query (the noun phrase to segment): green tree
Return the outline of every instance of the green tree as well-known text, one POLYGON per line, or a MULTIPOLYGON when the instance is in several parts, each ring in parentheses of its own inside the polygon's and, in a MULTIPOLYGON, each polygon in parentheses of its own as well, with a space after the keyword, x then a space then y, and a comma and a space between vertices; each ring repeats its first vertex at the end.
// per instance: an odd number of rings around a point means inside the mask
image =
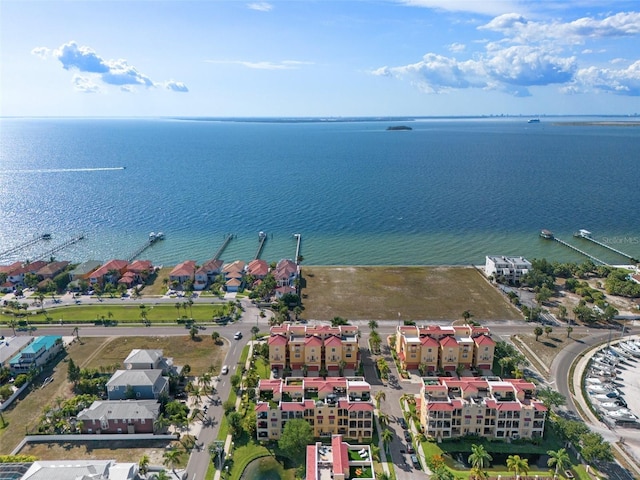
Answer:
POLYGON ((387 428, 382 431, 381 438, 385 447, 385 449, 388 453, 390 443, 393 441, 394 435, 392 431, 387 428))
POLYGON ((611 445, 603 439, 602 435, 598 433, 589 432, 581 435, 580 438, 581 454, 588 463, 607 461, 612 461, 614 457, 612 452, 611 445))
POLYGON ((378 327, 378 322, 375 320, 370 320, 368 323, 368 325, 371 331, 375 331, 378 327))
POLYGON ((175 448, 167 451, 163 454, 163 465, 165 465, 172 469, 173 473, 176 475, 175 467, 181 462, 182 456, 184 452, 175 448))
POLYGON ((220 338, 221 336, 219 332, 215 331, 213 333, 212 331, 211 337, 214 342, 215 345, 220 344, 220 338))
POLYGON ((468 322, 473 315, 470 310, 465 310, 462 314, 462 319, 463 317, 464 321, 468 323, 468 322))
POLYGON ((228 414, 227 418, 229 429, 229 431, 234 439, 239 438, 243 431, 242 427, 243 425, 243 418, 241 414, 235 411, 228 414))
POLYGON ((145 454, 140 458, 139 463, 139 473, 143 475, 143 476, 147 474, 148 473, 150 460, 149 456, 145 454))
POLYGON ((571 334, 573 330, 573 327, 569 326, 566 328, 567 334, 567 338, 570 338, 571 334))
POLYGON ((257 334, 261 331, 260 330, 258 326, 254 326, 251 328, 251 332, 255 339, 257 338, 257 334))
POLYGON ((190 336, 191 340, 195 340, 197 336, 199 330, 198 329, 196 326, 192 326, 189 331, 190 336))
POLYGON ((563 305, 561 305, 558 309, 558 315, 560 319, 560 320, 564 321, 566 319, 567 315, 567 308, 563 305))
POLYGON ((380 409, 380 405, 381 401, 385 401, 386 399, 386 394, 383 390, 379 390, 374 394, 374 398, 376 402, 376 407, 379 411, 380 409))
POLYGON ((302 419, 292 419, 287 422, 278 443, 279 448, 291 454, 294 458, 301 459, 306 451, 306 446, 313 442, 313 431, 308 422, 302 419))
POLYGON ((550 326, 545 326, 544 329, 544 331, 547 337, 548 338, 550 334, 551 333, 553 332, 553 328, 550 326))
POLYGON ((550 411, 552 407, 557 407, 566 404, 566 399, 563 395, 549 387, 544 387, 537 390, 537 396, 550 411))
POLYGON ((68 372, 67 377, 70 382, 74 384, 74 387, 78 383, 81 377, 80 376, 80 367, 78 367, 75 363, 71 357, 68 362, 68 372))
POLYGON ((543 330, 541 326, 540 328, 539 326, 534 328, 534 333, 536 341, 538 341, 539 336, 543 334, 543 330))
POLYGON ((547 463, 549 467, 553 467, 555 464, 554 477, 555 479, 558 475, 558 471, 563 472, 566 468, 570 466, 570 458, 565 448, 562 448, 556 451, 550 450, 546 451, 550 458, 549 458, 547 463))
POLYGON ((161 470, 161 471, 155 474, 154 474, 152 478, 156 480, 171 480, 171 478, 168 473, 164 470, 161 470))
POLYGON ((472 444, 471 449, 472 453, 468 456, 468 463, 473 467, 471 468, 476 468, 480 471, 488 467, 493 459, 491 455, 487 452, 484 446, 480 444, 481 445, 472 444))
POLYGON ((516 479, 519 479, 521 473, 527 474, 529 470, 528 459, 522 458, 518 455, 509 455, 506 462, 507 467, 509 471, 514 471, 515 475, 516 475, 516 479))

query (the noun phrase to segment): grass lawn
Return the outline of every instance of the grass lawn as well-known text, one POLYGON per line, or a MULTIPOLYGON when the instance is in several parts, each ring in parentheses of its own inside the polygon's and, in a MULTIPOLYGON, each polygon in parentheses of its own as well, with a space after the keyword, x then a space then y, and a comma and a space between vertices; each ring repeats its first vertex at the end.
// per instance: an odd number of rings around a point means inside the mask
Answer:
MULTIPOLYGON (((225 307, 221 304, 210 305, 195 304, 185 310, 184 308, 176 309, 174 305, 150 305, 141 301, 132 305, 115 305, 111 304, 97 305, 77 305, 47 309, 47 315, 56 323, 62 319, 65 323, 93 323, 97 320, 102 319, 115 321, 119 323, 141 323, 141 305, 145 305, 147 320, 153 323, 175 323, 176 319, 184 316, 191 317, 198 322, 211 322, 214 316, 221 315, 225 307)), ((45 313, 36 313, 27 317, 18 318, 27 320, 32 324, 47 324, 45 313)), ((0 314, 0 321, 6 325, 13 317, 6 314, 0 314)))
POLYGON ((153 283, 150 285, 145 285, 142 291, 142 295, 151 295, 160 296, 166 294, 167 288, 163 283, 164 278, 169 278, 169 273, 173 270, 174 266, 169 266, 160 268, 157 273, 153 279, 153 283))
MULTIPOLYGON (((566 328, 555 327, 552 333, 548 336, 546 334, 540 335, 537 341, 533 332, 537 324, 531 324, 531 333, 517 335, 518 340, 527 345, 543 363, 546 368, 550 369, 552 362, 561 350, 583 337, 585 335, 576 335, 572 333, 570 338, 568 338, 566 328)), ((523 352, 527 357, 531 357, 525 349, 523 352)))
POLYGON ((369 478, 367 479, 373 478, 372 470, 371 467, 357 466, 350 466, 350 478, 369 478))
POLYGON ((497 320, 522 319, 521 313, 513 306, 474 268, 462 267, 405 267, 382 266, 378 267, 302 267, 304 312, 302 317, 325 320, 338 316, 349 319, 397 319, 399 312, 402 319, 420 320, 435 319, 460 319, 463 311, 470 310, 474 320, 493 319, 497 320))
POLYGON ((256 369, 261 379, 270 379, 270 367, 268 362, 264 358, 260 356, 261 357, 257 357, 255 363, 256 369))
MULTIPOLYGON (((166 337, 162 336, 109 338, 102 347, 99 355, 91 359, 86 366, 94 369, 102 365, 110 365, 116 363, 122 363, 132 349, 162 349, 165 357, 172 357, 176 365, 190 365, 191 369, 190 375, 197 376, 207 372, 210 366, 214 365, 218 373, 230 345, 225 340, 222 345, 215 345, 210 335, 202 335, 193 340, 186 334, 185 336, 174 336, 166 337)), ((82 342, 86 340, 81 338, 82 342)))

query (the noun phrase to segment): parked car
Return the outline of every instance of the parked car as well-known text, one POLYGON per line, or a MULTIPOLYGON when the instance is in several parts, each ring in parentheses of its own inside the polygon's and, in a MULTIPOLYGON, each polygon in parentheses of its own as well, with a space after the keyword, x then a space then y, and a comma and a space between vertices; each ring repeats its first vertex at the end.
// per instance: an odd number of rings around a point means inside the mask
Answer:
POLYGON ((412 439, 410 432, 407 430, 406 430, 402 433, 404 433, 404 437, 406 441, 410 443, 412 439))
POLYGON ((412 463, 414 467, 414 468, 419 469, 421 468, 421 466, 418 458, 417 455, 413 454, 410 457, 412 463))
POLYGON ((404 418, 401 417, 398 421, 399 425, 405 430, 407 430, 408 426, 407 423, 404 418))
POLYGON ((221 374, 225 375, 228 374, 229 370, 229 367, 226 365, 224 365, 221 370, 221 374))
POLYGON ((416 453, 415 452, 414 448, 411 442, 407 442, 407 452, 410 454, 416 453))

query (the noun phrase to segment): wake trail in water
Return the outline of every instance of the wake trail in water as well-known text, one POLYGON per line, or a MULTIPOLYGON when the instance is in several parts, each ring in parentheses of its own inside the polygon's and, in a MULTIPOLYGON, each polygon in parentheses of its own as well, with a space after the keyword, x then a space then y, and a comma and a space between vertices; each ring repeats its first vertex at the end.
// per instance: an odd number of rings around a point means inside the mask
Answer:
POLYGON ((86 168, 66 168, 44 169, 28 169, 6 170, 0 173, 9 174, 34 173, 55 173, 78 172, 85 172, 108 171, 112 171, 125 170, 127 167, 88 167, 86 168))

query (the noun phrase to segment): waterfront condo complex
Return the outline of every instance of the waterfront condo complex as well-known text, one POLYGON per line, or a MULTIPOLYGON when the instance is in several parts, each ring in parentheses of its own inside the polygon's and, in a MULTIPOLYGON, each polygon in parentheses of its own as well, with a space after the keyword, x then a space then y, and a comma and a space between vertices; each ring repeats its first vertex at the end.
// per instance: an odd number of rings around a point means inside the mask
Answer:
POLYGON ((304 419, 313 427, 314 437, 327 437, 338 434, 360 441, 370 441, 373 435, 374 407, 371 395, 371 386, 361 377, 349 377, 317 378, 292 377, 284 379, 260 380, 257 394, 258 398, 256 407, 257 425, 257 440, 277 440, 283 431, 287 421, 293 419, 304 419))
POLYGON ((491 338, 489 328, 468 325, 458 326, 444 326, 431 325, 423 327, 413 326, 397 326, 395 348, 402 367, 407 370, 420 370, 424 372, 455 372, 460 368, 465 369, 488 370, 492 368, 496 342, 491 338))
POLYGON ((420 420, 427 436, 438 440, 470 435, 478 435, 486 438, 499 439, 541 438, 543 435, 547 409, 542 402, 534 398, 536 388, 535 384, 521 379, 503 380, 498 377, 465 377, 458 379, 439 377, 425 377, 417 403, 420 413, 420 420))

